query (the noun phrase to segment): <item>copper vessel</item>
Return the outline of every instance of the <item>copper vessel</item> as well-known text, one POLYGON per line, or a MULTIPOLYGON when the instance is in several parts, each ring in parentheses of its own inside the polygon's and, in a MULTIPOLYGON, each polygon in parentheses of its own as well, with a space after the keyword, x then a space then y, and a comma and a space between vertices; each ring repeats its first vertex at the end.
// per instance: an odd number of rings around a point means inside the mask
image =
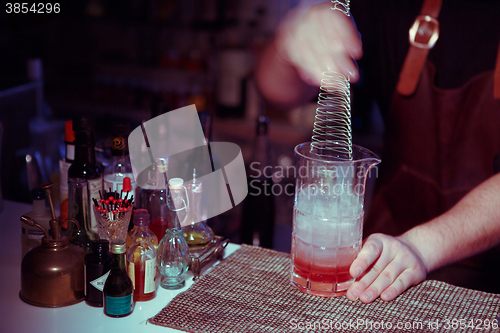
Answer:
MULTIPOLYGON (((61 223, 55 216, 51 196, 51 189, 52 183, 44 183, 39 186, 46 191, 52 215, 50 223, 50 233, 32 219, 26 216, 21 216, 21 221, 30 225, 38 227, 44 231, 45 235, 42 239, 42 244, 28 252, 23 259, 21 267, 21 285, 20 298, 28 304, 43 307, 61 307, 78 303, 84 299, 84 250, 69 243, 69 238, 61 236, 61 223)), ((80 226, 77 221, 73 219, 67 219, 76 224, 79 230, 80 226)))

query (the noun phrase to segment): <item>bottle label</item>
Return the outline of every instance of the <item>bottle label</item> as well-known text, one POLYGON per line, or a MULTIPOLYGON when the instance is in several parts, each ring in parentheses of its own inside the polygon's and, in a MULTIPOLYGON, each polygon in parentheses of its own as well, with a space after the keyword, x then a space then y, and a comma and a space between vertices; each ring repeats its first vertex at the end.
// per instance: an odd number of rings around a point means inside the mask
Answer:
POLYGON ((71 161, 74 161, 75 157, 75 145, 71 144, 67 144, 66 147, 66 158, 71 161))
POLYGON ((110 273, 110 271, 109 271, 100 277, 90 282, 91 285, 97 289, 102 292, 103 291, 105 282, 107 278, 110 273))
MULTIPOLYGON (((129 276, 133 284, 134 291, 136 287, 136 277, 141 279, 144 275, 144 289, 143 293, 146 294, 154 292, 156 288, 155 280, 156 274, 156 263, 155 259, 150 259, 143 262, 144 263, 140 263, 134 264, 133 262, 129 262, 128 270, 129 276), (142 268, 145 271, 141 272, 142 268)), ((141 284, 139 282, 139 287, 141 284)))
MULTIPOLYGON (((133 195, 135 199, 134 193, 135 195, 134 190, 136 186, 132 172, 127 174, 123 174, 122 176, 110 175, 113 177, 104 176, 104 189, 108 191, 110 187, 114 192, 121 193, 123 190, 123 178, 128 177, 130 178, 131 182, 131 189, 132 189, 128 194, 128 199, 130 199, 133 195)), ((122 192, 122 197, 125 198, 126 196, 126 192, 122 192)))
POLYGON ((151 259, 152 260, 146 260, 145 265, 145 276, 144 293, 150 293, 155 291, 156 284, 155 286, 156 269, 155 260, 151 259))
POLYGON ((132 298, 132 294, 121 297, 106 296, 106 313, 110 315, 116 316, 125 315, 131 312, 133 305, 132 298))
MULTIPOLYGON (((99 179, 89 180, 88 181, 88 186, 90 198, 90 207, 93 207, 92 201, 92 197, 99 201, 100 199, 99 191, 103 191, 103 182, 101 177, 97 178, 99 179)), ((91 210, 90 214, 91 218, 91 228, 94 232, 98 233, 97 220, 92 210, 91 210)))
POLYGON ((122 153, 122 152, 126 147, 126 142, 127 144, 126 138, 120 137, 122 136, 116 136, 118 137, 113 137, 112 142, 112 150, 117 151, 117 153, 122 153))
POLYGON ((43 231, 39 229, 34 229, 36 230, 28 230, 28 239, 31 239, 41 241, 41 240, 44 236, 44 232, 43 231))

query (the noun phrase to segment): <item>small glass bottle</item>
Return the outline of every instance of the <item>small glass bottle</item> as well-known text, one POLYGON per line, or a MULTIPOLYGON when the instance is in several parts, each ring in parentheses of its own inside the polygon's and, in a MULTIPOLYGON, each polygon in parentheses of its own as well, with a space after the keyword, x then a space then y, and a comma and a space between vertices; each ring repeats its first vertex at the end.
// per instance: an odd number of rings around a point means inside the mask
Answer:
MULTIPOLYGON (((46 194, 42 189, 36 188, 31 191, 33 202, 32 210, 24 215, 31 218, 46 229, 48 231, 50 228, 50 221, 52 217, 51 213, 46 208, 46 194)), ((22 252, 22 258, 32 249, 41 245, 41 240, 44 236, 44 233, 39 228, 30 226, 22 222, 21 242, 22 252)))
POLYGON ((108 277, 106 280, 103 291, 104 301, 104 314, 114 318, 129 316, 132 312, 134 307, 133 294, 133 284, 126 271, 126 260, 125 256, 126 248, 125 244, 112 244, 111 251, 113 254, 113 261, 112 268, 108 277))
POLYGON ((134 224, 136 229, 134 242, 127 252, 127 257, 128 273, 134 287, 134 301, 148 301, 152 299, 156 296, 156 257, 157 253, 155 248, 149 240, 152 234, 157 243, 157 237, 150 232, 148 228, 150 218, 148 213, 141 212, 134 215, 134 224))
POLYGON ((103 307, 103 289, 107 278, 110 272, 112 261, 112 256, 109 252, 109 241, 104 239, 99 239, 91 242, 92 253, 87 254, 85 257, 84 275, 85 279, 84 290, 86 304, 96 307, 103 307))
POLYGON ((140 237, 144 238, 154 246, 157 251, 159 242, 157 237, 149 228, 150 216, 147 210, 143 209, 136 209, 133 218, 133 222, 134 226, 128 233, 126 238, 126 242, 127 248, 130 248, 139 236, 140 237), (144 218, 144 215, 147 215, 147 219, 144 218))
POLYGON ((169 192, 167 184, 167 158, 158 158, 156 164, 157 173, 156 178, 156 190, 151 195, 149 199, 150 203, 149 203, 151 219, 151 222, 149 226, 150 230, 154 232, 159 240, 165 235, 165 231, 168 227, 169 224, 170 210, 168 203, 169 192))
POLYGON ((187 212, 186 225, 182 226, 183 235, 191 251, 191 250, 202 249, 213 239, 214 235, 212 230, 202 218, 201 206, 202 182, 196 178, 196 169, 193 172, 193 179, 191 183, 187 188, 187 193, 189 200, 189 208, 187 212))
POLYGON ((179 219, 179 213, 183 213, 188 205, 187 201, 187 197, 183 196, 183 191, 185 194, 185 189, 183 186, 183 180, 179 178, 172 178, 169 182, 170 193, 169 198, 169 204, 171 211, 171 216, 167 230, 159 245, 157 259, 159 272, 161 276, 160 285, 165 289, 177 289, 182 288, 185 284, 184 274, 187 272, 191 260, 187 244, 182 234, 179 219))

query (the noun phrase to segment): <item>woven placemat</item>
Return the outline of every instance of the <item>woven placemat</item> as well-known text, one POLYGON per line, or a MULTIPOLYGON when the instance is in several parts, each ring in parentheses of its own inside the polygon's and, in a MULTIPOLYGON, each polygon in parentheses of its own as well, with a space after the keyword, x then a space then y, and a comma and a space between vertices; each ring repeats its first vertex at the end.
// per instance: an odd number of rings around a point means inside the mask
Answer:
POLYGON ((426 281, 409 289, 393 301, 385 302, 378 299, 369 304, 349 301, 346 297, 327 298, 307 295, 292 287, 289 279, 290 271, 290 260, 288 254, 251 246, 242 245, 237 251, 224 260, 203 276, 186 291, 178 295, 154 317, 147 320, 153 324, 190 332, 376 332, 459 332, 498 331, 496 317, 500 312, 500 295, 493 294, 457 287, 438 281, 426 281))

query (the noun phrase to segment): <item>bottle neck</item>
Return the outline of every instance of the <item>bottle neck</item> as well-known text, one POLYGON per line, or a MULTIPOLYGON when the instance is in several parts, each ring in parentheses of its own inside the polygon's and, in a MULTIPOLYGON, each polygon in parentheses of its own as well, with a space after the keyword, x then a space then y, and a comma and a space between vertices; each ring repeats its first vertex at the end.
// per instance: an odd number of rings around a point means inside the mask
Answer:
POLYGON ((94 164, 96 162, 95 155, 95 145, 92 132, 76 132, 75 147, 75 162, 79 162, 88 163, 94 164))
POLYGON ((120 254, 113 253, 113 268, 122 270, 126 270, 125 253, 118 253, 120 254))
POLYGON ((174 211, 171 211, 170 216, 168 223, 168 229, 171 230, 181 230, 181 224, 180 226, 179 216, 178 212, 174 211))
POLYGON ((263 170, 267 166, 269 166, 270 162, 269 144, 268 137, 268 121, 267 117, 260 116, 257 122, 256 135, 254 145, 253 157, 252 162, 256 162, 260 165, 256 166, 259 170, 263 170))
POLYGON ((42 214, 46 212, 47 212, 46 207, 45 199, 34 199, 33 201, 32 212, 36 214, 42 214))
POLYGON ((135 231, 136 238, 144 238, 148 236, 150 232, 149 231, 149 223, 148 225, 144 225, 138 226, 140 225, 135 225, 135 227, 136 233, 135 231))
POLYGON ((187 222, 191 223, 194 221, 202 221, 201 206, 201 197, 202 193, 201 188, 201 184, 192 184, 188 191, 189 205, 189 209, 187 213, 188 215, 188 220, 187 222))
POLYGON ((167 194, 169 192, 167 183, 166 174, 167 173, 163 172, 157 170, 156 177, 157 190, 166 190, 167 194))

